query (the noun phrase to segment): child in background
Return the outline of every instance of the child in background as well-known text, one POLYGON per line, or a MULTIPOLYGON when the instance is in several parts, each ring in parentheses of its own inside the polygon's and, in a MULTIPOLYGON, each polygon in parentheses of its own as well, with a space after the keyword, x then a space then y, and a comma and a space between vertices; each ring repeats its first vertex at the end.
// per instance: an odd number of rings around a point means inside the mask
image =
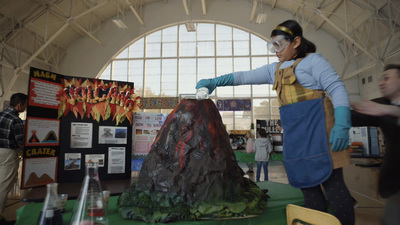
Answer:
POLYGON ((257 170, 256 181, 259 182, 260 180, 261 169, 263 166, 264 172, 264 181, 268 181, 268 162, 270 155, 272 151, 272 145, 270 141, 266 136, 267 136, 265 129, 260 129, 258 133, 260 137, 256 139, 254 143, 255 159, 255 160, 257 164, 257 170))

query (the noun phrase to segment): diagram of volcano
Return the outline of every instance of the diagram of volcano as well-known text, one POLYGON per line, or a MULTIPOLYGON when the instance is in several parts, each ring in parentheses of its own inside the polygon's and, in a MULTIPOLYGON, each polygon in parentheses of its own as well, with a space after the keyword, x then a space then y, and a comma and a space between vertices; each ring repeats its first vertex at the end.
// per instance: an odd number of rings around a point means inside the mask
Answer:
POLYGON ((169 115, 156 138, 149 153, 144 160, 138 180, 127 190, 121 195, 118 202, 119 210, 124 218, 153 222, 169 222, 181 220, 220 219, 236 217, 244 217, 261 214, 266 207, 268 196, 255 183, 244 177, 244 173, 238 165, 225 128, 218 110, 212 100, 183 99, 177 107, 169 115))

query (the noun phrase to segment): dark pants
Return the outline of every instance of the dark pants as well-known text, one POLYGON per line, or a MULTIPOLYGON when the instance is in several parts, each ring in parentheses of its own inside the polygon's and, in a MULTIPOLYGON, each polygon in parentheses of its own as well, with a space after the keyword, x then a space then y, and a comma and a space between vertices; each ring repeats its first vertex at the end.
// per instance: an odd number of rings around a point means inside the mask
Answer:
POLYGON ((268 181, 268 161, 257 161, 257 170, 256 181, 258 182, 260 181, 261 167, 263 167, 264 171, 264 181, 268 181))
MULTIPOLYGON (((355 221, 353 199, 348 189, 345 184, 343 177, 343 173, 342 168, 338 168, 340 169, 335 169, 329 179, 322 183, 322 185, 325 191, 329 205, 332 209, 334 214, 340 221, 342 225, 354 225, 355 221)), ((325 212, 327 212, 327 203, 321 185, 319 185, 314 187, 301 189, 303 193, 305 203, 305 207, 325 212)))

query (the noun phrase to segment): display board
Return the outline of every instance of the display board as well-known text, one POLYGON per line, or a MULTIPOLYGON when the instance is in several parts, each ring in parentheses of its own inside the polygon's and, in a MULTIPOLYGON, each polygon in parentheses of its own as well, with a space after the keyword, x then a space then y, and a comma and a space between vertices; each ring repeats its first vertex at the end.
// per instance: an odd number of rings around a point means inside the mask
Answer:
POLYGON ((134 114, 133 139, 134 141, 133 146, 134 152, 133 150, 135 156, 146 156, 150 150, 151 146, 153 143, 160 129, 168 116, 168 114, 162 113, 155 113, 137 112, 134 114))
POLYGON ((30 74, 27 111, 26 132, 22 178, 22 188, 28 188, 45 185, 51 182, 57 182, 61 183, 82 181, 85 173, 85 162, 97 162, 99 166, 99 173, 100 179, 106 180, 130 178, 133 113, 139 108, 140 98, 134 94, 134 84, 127 82, 115 82, 108 80, 102 80, 67 76, 31 67, 30 74))

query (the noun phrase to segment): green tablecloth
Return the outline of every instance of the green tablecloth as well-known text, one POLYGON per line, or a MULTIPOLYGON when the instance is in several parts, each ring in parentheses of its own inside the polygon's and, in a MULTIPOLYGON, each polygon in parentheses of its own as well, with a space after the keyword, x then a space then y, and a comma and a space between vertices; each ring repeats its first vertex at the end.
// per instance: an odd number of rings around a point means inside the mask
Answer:
MULTIPOLYGON (((250 163, 254 163, 255 161, 255 153, 248 153, 244 151, 242 151, 236 150, 238 151, 234 151, 236 158, 238 162, 250 163)), ((283 154, 281 153, 272 153, 270 156, 270 161, 283 161, 283 154)))
MULTIPOLYGON (((267 208, 262 215, 255 217, 243 219, 207 220, 197 221, 180 221, 173 223, 167 223, 170 225, 229 225, 233 224, 248 225, 258 225, 262 224, 275 225, 281 225, 286 224, 286 205, 290 203, 293 204, 300 205, 304 203, 301 191, 286 184, 265 181, 256 183, 260 188, 269 190, 268 194, 270 198, 267 203, 267 208)), ((18 225, 36 225, 41 210, 43 206, 43 203, 31 203, 33 204, 24 205, 16 211, 17 220, 15 224, 18 225)), ((139 221, 125 220, 122 217, 118 212, 117 203, 118 196, 112 196, 109 201, 109 212, 110 225, 122 225, 127 224, 132 225, 148 225, 148 223, 139 221)), ((64 225, 69 224, 75 202, 75 200, 68 200, 66 207, 66 211, 63 215, 64 225)))

